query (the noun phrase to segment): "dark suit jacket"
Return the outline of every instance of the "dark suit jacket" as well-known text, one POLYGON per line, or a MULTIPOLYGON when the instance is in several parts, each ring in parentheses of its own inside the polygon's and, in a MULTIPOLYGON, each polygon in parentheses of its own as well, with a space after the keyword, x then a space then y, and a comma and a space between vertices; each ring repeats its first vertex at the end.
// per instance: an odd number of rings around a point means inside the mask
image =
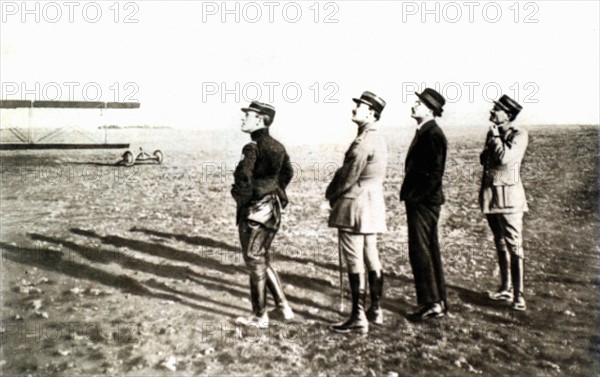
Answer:
POLYGON ((293 169, 288 155, 283 145, 269 135, 268 127, 251 133, 252 142, 245 145, 242 152, 244 156, 236 168, 234 174, 234 182, 231 192, 237 204, 237 223, 251 204, 270 194, 277 194, 283 207, 287 205, 288 201, 285 189, 293 177, 293 169))
POLYGON ((434 120, 430 120, 421 126, 408 151, 405 164, 405 175, 400 194, 400 200, 409 203, 417 204, 440 205, 444 203, 444 197, 442 187, 442 182, 445 166, 447 150, 447 141, 444 134, 441 129, 434 120))

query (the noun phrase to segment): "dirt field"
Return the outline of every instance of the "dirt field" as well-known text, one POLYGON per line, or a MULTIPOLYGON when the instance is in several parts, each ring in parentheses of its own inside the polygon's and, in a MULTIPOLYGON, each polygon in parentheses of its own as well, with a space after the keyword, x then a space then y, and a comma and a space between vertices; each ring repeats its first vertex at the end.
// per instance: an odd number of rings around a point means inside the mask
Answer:
POLYGON ((491 233, 476 204, 481 170, 477 162, 486 130, 481 129, 446 129, 450 145, 440 234, 452 316, 428 324, 414 324, 405 320, 416 301, 408 255, 405 211, 398 199, 404 159, 410 138, 408 131, 387 130, 390 156, 386 194, 389 233, 380 236, 380 251, 386 275, 385 324, 362 337, 331 334, 327 326, 343 318, 339 311, 338 257, 335 231, 326 227, 327 213, 319 210, 327 185, 350 140, 335 146, 288 146, 297 174, 289 189, 290 202, 274 245, 273 257, 298 320, 285 325, 275 316, 268 331, 235 328, 234 318, 250 313, 249 291, 234 220, 236 206, 230 196, 231 174, 247 136, 240 133, 153 131, 153 140, 134 135, 148 152, 159 146, 166 154, 163 166, 113 167, 115 151, 77 151, 1 152, 2 171, 0 241, 2 256, 2 335, 1 375, 138 375, 342 375, 377 376, 395 372, 402 376, 459 375, 596 376, 599 372, 598 172, 598 127, 532 127, 523 173, 530 210, 525 219, 525 289, 528 311, 516 314, 507 305, 488 301, 486 291, 495 289, 499 281, 491 233))

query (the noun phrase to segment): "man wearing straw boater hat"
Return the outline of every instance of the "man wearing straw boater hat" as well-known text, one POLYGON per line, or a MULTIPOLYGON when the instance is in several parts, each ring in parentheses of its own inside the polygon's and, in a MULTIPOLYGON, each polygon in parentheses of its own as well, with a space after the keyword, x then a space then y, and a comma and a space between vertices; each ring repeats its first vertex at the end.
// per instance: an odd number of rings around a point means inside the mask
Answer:
POLYGON ((326 191, 326 197, 332 208, 329 219, 329 226, 338 228, 339 251, 344 256, 347 266, 352 299, 352 310, 350 316, 345 322, 332 326, 333 331, 344 333, 354 332, 359 333, 368 333, 369 321, 376 324, 383 324, 383 315, 380 304, 383 293, 383 275, 377 247, 377 234, 387 231, 383 187, 383 183, 386 175, 387 161, 387 148, 384 137, 377 128, 377 123, 386 104, 384 100, 371 92, 365 91, 360 98, 354 98, 355 106, 352 112, 352 121, 358 126, 358 134, 346 152, 343 164, 336 172, 326 191), (365 263, 368 271, 368 280, 371 300, 370 307, 365 314, 365 290, 366 286, 365 263))
POLYGON ((248 318, 238 318, 236 322, 242 324, 250 324, 261 327, 268 327, 269 318, 266 309, 266 289, 270 291, 277 307, 281 312, 285 320, 293 319, 294 314, 285 297, 278 275, 269 261, 269 250, 273 239, 279 228, 281 219, 281 209, 287 205, 288 201, 285 190, 292 178, 293 172, 289 157, 283 145, 269 135, 269 129, 275 117, 275 108, 269 104, 253 101, 248 107, 240 109, 244 112, 241 128, 243 132, 250 134, 252 141, 243 147, 242 158, 234 172, 234 182, 231 192, 237 204, 237 222, 244 259, 249 272, 252 309, 252 315, 248 318))
POLYGON ((494 102, 494 106, 490 113, 489 119, 492 123, 488 132, 484 149, 480 156, 480 161, 483 166, 483 176, 480 194, 480 203, 482 212, 486 215, 490 227, 493 232, 501 278, 501 284, 497 291, 488 293, 492 300, 512 302, 512 309, 522 311, 526 310, 526 305, 523 293, 523 264, 524 254, 522 242, 522 225, 523 213, 528 210, 524 189, 520 176, 521 163, 528 145, 528 135, 526 130, 519 127, 513 123, 523 107, 507 95, 503 95, 499 100, 494 102))
POLYGON ((442 115, 445 98, 433 89, 427 88, 421 93, 415 93, 418 98, 412 108, 412 116, 417 122, 416 133, 407 153, 405 165, 405 175, 400 194, 400 200, 405 202, 408 228, 409 248, 409 258, 413 273, 416 288, 418 308, 408 319, 419 321, 443 317, 448 311, 445 282, 438 240, 438 221, 444 198, 442 184, 447 152, 447 141, 443 132, 434 119, 442 115))

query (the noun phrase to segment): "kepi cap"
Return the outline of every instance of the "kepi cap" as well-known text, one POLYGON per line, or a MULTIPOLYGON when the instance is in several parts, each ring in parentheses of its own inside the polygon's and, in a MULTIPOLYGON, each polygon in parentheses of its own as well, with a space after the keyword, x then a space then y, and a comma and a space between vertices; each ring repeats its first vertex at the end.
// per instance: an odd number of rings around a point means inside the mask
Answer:
POLYGON ((360 98, 354 98, 352 99, 356 104, 363 103, 369 106, 380 116, 382 112, 386 105, 386 102, 380 97, 369 91, 364 91, 360 98))
POLYGON ((508 113, 510 121, 514 121, 522 109, 521 105, 507 95, 502 95, 499 100, 494 102, 498 107, 508 113))
POLYGON ((271 122, 274 118, 276 113, 275 107, 271 105, 257 101, 252 101, 248 107, 245 107, 240 110, 244 112, 252 111, 256 112, 259 114, 267 115, 271 118, 271 122))

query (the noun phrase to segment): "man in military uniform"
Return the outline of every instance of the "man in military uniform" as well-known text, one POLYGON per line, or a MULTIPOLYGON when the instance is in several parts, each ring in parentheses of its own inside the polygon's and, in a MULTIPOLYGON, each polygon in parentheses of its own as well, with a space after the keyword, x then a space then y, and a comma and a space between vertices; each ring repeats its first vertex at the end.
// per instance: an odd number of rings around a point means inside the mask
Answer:
POLYGON ((512 308, 521 311, 526 310, 526 305, 523 293, 523 262, 524 254, 522 242, 522 225, 523 213, 528 210, 524 189, 520 176, 520 168, 528 143, 528 136, 527 131, 512 123, 523 108, 509 96, 503 95, 495 104, 490 113, 490 120, 492 124, 487 134, 484 149, 479 158, 484 170, 480 194, 480 203, 482 212, 486 215, 490 227, 493 232, 501 278, 501 284, 498 290, 489 294, 491 299, 501 301, 512 301, 512 308))
POLYGON ((360 98, 353 99, 356 105, 352 113, 352 120, 358 127, 358 134, 346 153, 343 165, 337 170, 326 191, 326 197, 332 209, 329 219, 329 226, 338 228, 339 248, 346 261, 352 298, 352 311, 349 319, 341 324, 332 326, 332 330, 344 333, 351 332, 368 333, 369 321, 378 324, 383 324, 383 315, 380 304, 383 293, 383 276, 377 248, 377 234, 387 231, 383 187, 383 183, 386 175, 387 161, 387 147, 384 138, 377 129, 376 125, 386 104, 384 100, 371 92, 365 91, 360 98), (365 315, 365 261, 367 266, 371 301, 371 306, 365 315))
POLYGON ((286 320, 293 318, 294 314, 286 299, 278 275, 269 262, 269 250, 273 239, 279 228, 281 219, 281 210, 287 205, 288 201, 285 190, 292 178, 293 172, 289 157, 283 145, 269 135, 269 128, 274 119, 275 113, 274 106, 254 101, 247 107, 241 110, 246 114, 242 119, 242 131, 250 134, 252 141, 244 146, 242 159, 234 171, 234 182, 231 192, 237 204, 237 222, 244 259, 249 272, 252 309, 252 315, 246 319, 238 319, 238 323, 253 323, 263 327, 268 327, 268 315, 266 311, 266 288, 272 293, 275 302, 286 320))
POLYGON ((448 309, 444 276, 438 240, 438 219, 444 199, 442 184, 447 152, 447 141, 443 132, 434 119, 442 115, 445 99, 433 89, 427 88, 421 93, 416 93, 417 99, 412 109, 412 116, 417 122, 416 134, 408 150, 405 165, 405 175, 400 194, 400 200, 405 202, 408 228, 409 248, 409 257, 416 288, 418 308, 409 318, 417 321, 442 317, 447 313, 448 309))

